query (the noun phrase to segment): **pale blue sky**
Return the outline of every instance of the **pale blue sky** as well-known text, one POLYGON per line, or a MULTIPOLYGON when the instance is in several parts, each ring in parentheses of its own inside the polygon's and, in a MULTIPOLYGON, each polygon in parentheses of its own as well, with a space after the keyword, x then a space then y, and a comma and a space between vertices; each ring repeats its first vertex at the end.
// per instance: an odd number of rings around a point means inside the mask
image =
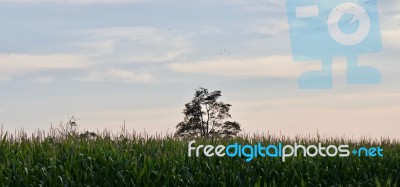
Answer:
POLYGON ((292 62, 286 13, 285 1, 259 0, 240 1, 236 0, 201 0, 197 1, 175 0, 130 1, 124 0, 0 0, 0 121, 6 130, 25 128, 28 132, 38 128, 45 129, 67 119, 68 114, 78 116, 81 129, 107 129, 118 130, 125 119, 127 128, 152 133, 157 132, 174 131, 175 125, 183 119, 181 112, 185 103, 191 99, 195 89, 201 85, 211 90, 222 89, 223 101, 233 104, 232 113, 234 120, 240 122, 246 131, 281 133, 289 135, 314 133, 318 130, 323 134, 358 136, 366 135, 400 137, 400 66, 398 62, 400 45, 400 3, 393 0, 380 2, 380 14, 383 43, 384 48, 382 52, 360 56, 360 63, 374 66, 381 70, 383 78, 381 85, 346 85, 345 58, 334 59, 334 87, 330 90, 300 90, 297 86, 297 77, 307 69, 319 69, 319 62, 292 62))

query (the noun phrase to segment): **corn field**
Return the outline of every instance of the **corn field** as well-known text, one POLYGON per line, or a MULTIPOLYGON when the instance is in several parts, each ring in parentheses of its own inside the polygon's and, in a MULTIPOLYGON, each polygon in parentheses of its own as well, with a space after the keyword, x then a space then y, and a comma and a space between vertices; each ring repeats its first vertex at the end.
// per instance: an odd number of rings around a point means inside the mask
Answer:
POLYGON ((53 129, 48 132, 37 132, 28 137, 23 131, 12 135, 6 132, 1 132, 0 153, 0 186, 167 186, 400 186, 400 145, 398 141, 387 138, 376 140, 366 138, 358 140, 353 140, 342 138, 300 137, 290 138, 281 136, 263 135, 245 135, 232 139, 221 139, 215 140, 197 139, 197 143, 217 145, 236 142, 241 143, 248 143, 261 142, 266 144, 279 142, 290 143, 314 144, 320 142, 327 144, 340 144, 345 143, 351 146, 381 146, 384 150, 385 156, 380 158, 364 157, 348 157, 344 158, 334 157, 292 157, 283 162, 278 158, 255 158, 250 162, 245 162, 244 158, 236 157, 188 157, 188 140, 177 139, 172 136, 150 136, 124 132, 114 135, 107 131, 91 136, 85 136, 68 133, 60 133, 53 129))

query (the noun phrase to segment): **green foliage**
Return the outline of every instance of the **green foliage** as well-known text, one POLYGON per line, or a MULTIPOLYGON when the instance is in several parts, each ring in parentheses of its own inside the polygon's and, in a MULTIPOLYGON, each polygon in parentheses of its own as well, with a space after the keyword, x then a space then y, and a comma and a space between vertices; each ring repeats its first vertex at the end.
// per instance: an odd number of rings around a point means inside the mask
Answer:
POLYGON ((241 130, 239 122, 224 121, 228 118, 232 118, 229 112, 231 105, 218 101, 221 96, 221 91, 214 91, 210 92, 206 89, 201 87, 195 91, 194 97, 189 103, 185 104, 185 108, 182 113, 185 115, 184 120, 177 125, 176 128, 177 129, 175 135, 179 137, 190 137, 188 138, 201 137, 213 138, 218 137, 235 137, 241 130))
POLYGON ((42 132, 28 139, 23 133, 16 137, 6 134, 1 134, 0 151, 0 186, 165 186, 399 186, 400 181, 400 146, 399 142, 387 139, 376 141, 365 139, 359 141, 340 139, 324 139, 302 138, 290 139, 283 137, 277 138, 269 135, 259 136, 243 136, 232 139, 197 139, 195 144, 219 144, 261 142, 265 144, 280 142, 291 143, 314 144, 321 141, 325 144, 334 144, 347 143, 353 146, 361 145, 366 146, 380 146, 384 148, 385 157, 381 158, 352 157, 344 158, 303 157, 291 158, 284 162, 277 158, 256 158, 247 164, 243 158, 215 157, 207 158, 203 156, 197 157, 187 157, 187 142, 167 136, 148 137, 143 135, 130 134, 125 132, 114 136, 107 132, 99 133, 96 137, 62 136, 51 132, 45 137, 42 132))

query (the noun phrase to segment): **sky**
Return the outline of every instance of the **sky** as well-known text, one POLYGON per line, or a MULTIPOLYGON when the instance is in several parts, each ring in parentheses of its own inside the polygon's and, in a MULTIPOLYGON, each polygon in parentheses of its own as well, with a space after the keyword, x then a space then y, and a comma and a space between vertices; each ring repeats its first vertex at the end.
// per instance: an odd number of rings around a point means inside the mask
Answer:
POLYGON ((317 70, 321 68, 321 61, 295 62, 292 57, 285 1, 263 0, 44 0, 0 0, 0 122, 5 130, 14 131, 22 128, 29 132, 39 129, 45 130, 67 120, 70 115, 79 118, 78 124, 80 129, 96 130, 109 129, 118 132, 124 124, 128 130, 151 133, 174 133, 176 124, 183 120, 182 110, 199 86, 222 91, 222 101, 232 104, 231 113, 234 121, 241 123, 243 130, 248 133, 267 133, 293 136, 319 133, 328 136, 363 137, 384 137, 400 138, 400 66, 398 62, 400 45, 400 3, 393 0, 379 2, 379 9, 383 48, 381 52, 360 55, 359 64, 375 66, 382 72, 382 83, 378 85, 350 85, 346 83, 346 57, 335 58, 333 67, 334 77, 333 89, 324 90, 301 90, 297 84, 297 78, 306 70, 317 70))

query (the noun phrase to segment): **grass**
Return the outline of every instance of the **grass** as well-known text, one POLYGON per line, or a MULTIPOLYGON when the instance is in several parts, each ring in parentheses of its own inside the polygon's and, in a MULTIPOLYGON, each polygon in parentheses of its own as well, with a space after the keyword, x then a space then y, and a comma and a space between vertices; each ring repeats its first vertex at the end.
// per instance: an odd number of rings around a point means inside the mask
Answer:
POLYGON ((48 134, 41 132, 36 133, 29 137, 22 131, 17 135, 10 135, 6 133, 1 133, 0 151, 0 185, 5 186, 167 186, 400 186, 400 145, 398 141, 388 139, 374 140, 370 139, 352 140, 342 138, 298 137, 292 139, 285 137, 277 137, 270 135, 246 135, 230 140, 212 140, 198 139, 196 144, 217 144, 261 142, 265 144, 280 142, 290 143, 315 144, 322 142, 326 144, 349 144, 351 148, 358 145, 367 146, 382 146, 386 155, 382 158, 358 157, 352 156, 345 158, 333 157, 329 158, 317 157, 304 157, 288 158, 286 162, 282 162, 279 158, 256 158, 247 164, 243 158, 217 157, 187 157, 188 140, 179 140, 169 136, 156 136, 150 137, 145 135, 131 134, 124 131, 117 135, 112 135, 108 132, 104 132, 96 137, 78 136, 68 133, 60 133, 52 128, 48 134))

